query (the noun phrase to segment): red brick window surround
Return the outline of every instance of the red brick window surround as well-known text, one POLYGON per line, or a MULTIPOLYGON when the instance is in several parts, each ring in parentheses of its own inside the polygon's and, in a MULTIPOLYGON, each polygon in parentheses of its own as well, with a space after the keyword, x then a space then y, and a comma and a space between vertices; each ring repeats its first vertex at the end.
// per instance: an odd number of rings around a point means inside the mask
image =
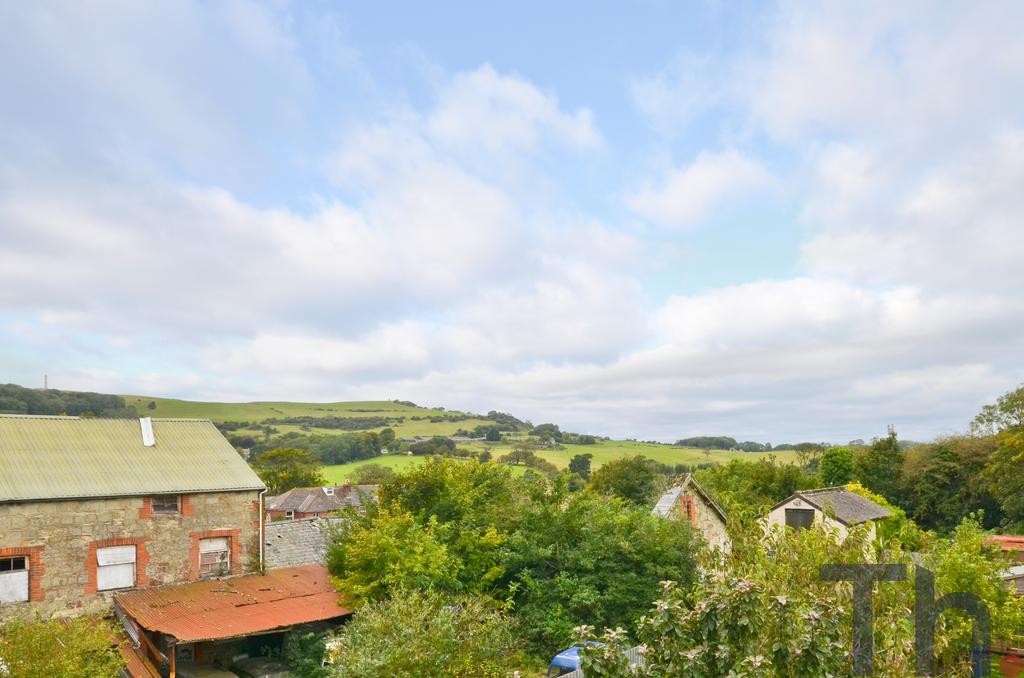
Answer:
POLYGON ((39 546, 17 547, 0 548, 0 558, 18 558, 23 557, 27 559, 28 569, 28 596, 29 602, 39 602, 45 599, 45 593, 42 587, 42 578, 45 572, 45 567, 42 561, 42 553, 45 547, 40 545, 39 546))
POLYGON ((87 579, 85 590, 85 595, 93 595, 97 593, 97 549, 106 547, 135 545, 136 549, 135 574, 135 587, 143 587, 149 585, 149 578, 147 574, 147 568, 149 560, 146 544, 150 537, 121 537, 94 541, 88 543, 85 564, 87 579))
POLYGON ((230 553, 228 571, 224 574, 241 574, 241 550, 240 529, 221 529, 190 533, 191 543, 189 554, 189 580, 196 580, 200 578, 200 543, 202 539, 228 538, 228 545, 230 553))
POLYGON ((162 495, 155 497, 151 496, 143 498, 143 503, 139 510, 139 519, 150 519, 156 517, 177 516, 188 517, 193 515, 193 507, 190 495, 162 495), (170 499, 177 502, 176 510, 167 510, 171 503, 170 499))

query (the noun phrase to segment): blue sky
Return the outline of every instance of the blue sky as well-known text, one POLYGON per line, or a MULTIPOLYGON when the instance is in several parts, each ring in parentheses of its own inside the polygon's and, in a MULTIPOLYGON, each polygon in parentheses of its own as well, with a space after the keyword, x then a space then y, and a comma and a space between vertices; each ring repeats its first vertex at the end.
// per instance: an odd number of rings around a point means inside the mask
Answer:
POLYGON ((948 4, 671 3, 579 4, 250 3, 20 3, 0 11, 0 379, 35 386, 45 372, 56 387, 209 399, 402 399, 480 411, 497 409, 591 433, 661 439, 718 433, 765 441, 870 438, 892 423, 903 436, 921 439, 963 429, 980 406, 1024 380, 1019 354, 1024 341, 1024 227, 1023 12, 1018 3, 948 4))

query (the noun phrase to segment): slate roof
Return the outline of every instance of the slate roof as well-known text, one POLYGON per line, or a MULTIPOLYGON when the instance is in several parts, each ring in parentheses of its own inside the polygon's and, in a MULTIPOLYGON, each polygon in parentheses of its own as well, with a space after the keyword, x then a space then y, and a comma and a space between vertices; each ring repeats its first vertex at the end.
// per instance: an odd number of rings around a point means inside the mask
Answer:
POLYGON ((339 510, 347 506, 361 506, 363 497, 370 498, 375 497, 380 485, 344 485, 346 486, 294 488, 280 495, 267 498, 265 505, 267 511, 292 511, 304 513, 328 513, 339 510), (333 494, 328 494, 326 490, 333 490, 333 494))
POLYGON ((106 419, 63 416, 0 415, 0 502, 249 490, 263 490, 264 484, 211 422, 203 419, 151 419, 156 444, 145 446, 139 419, 106 419))
POLYGON ((342 518, 316 518, 268 522, 265 526, 265 555, 267 567, 271 569, 317 564, 324 565, 330 529, 342 518))
POLYGON ((800 491, 775 506, 772 510, 789 502, 795 498, 800 498, 820 510, 834 513, 836 519, 848 526, 889 517, 892 513, 887 509, 864 497, 848 490, 844 487, 834 487, 800 491))
POLYGON ((674 486, 661 496, 652 511, 653 515, 668 518, 672 516, 673 511, 677 510, 679 497, 689 488, 697 492, 722 520, 726 522, 726 515, 724 511, 711 496, 696 480, 692 474, 686 474, 682 482, 674 486))

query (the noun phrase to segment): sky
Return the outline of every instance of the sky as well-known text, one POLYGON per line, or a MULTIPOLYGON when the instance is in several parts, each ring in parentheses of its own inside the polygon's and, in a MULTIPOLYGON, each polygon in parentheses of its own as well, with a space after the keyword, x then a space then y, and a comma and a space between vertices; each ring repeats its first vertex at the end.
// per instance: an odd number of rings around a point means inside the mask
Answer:
POLYGON ((403 400, 481 412, 499 410, 581 432, 667 441, 704 434, 771 442, 869 440, 893 425, 902 437, 920 440, 962 431, 979 408, 1024 379, 1024 3, 934 3, 517 2, 513 3, 145 2, 0 4, 0 382, 94 391, 211 400, 403 400))

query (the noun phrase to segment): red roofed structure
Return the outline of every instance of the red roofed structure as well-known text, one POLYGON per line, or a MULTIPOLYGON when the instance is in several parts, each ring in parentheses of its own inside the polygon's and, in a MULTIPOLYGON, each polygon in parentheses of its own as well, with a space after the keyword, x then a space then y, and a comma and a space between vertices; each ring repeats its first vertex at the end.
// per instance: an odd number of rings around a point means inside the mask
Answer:
POLYGON ((168 666, 173 677, 177 661, 199 662, 218 659, 218 654, 229 656, 239 650, 221 641, 286 630, 297 625, 336 620, 351 614, 350 610, 338 604, 338 593, 332 588, 327 569, 319 564, 268 571, 265 575, 252 575, 131 591, 115 596, 115 609, 133 643, 146 663, 168 666), (229 648, 219 653, 214 645, 229 648))

